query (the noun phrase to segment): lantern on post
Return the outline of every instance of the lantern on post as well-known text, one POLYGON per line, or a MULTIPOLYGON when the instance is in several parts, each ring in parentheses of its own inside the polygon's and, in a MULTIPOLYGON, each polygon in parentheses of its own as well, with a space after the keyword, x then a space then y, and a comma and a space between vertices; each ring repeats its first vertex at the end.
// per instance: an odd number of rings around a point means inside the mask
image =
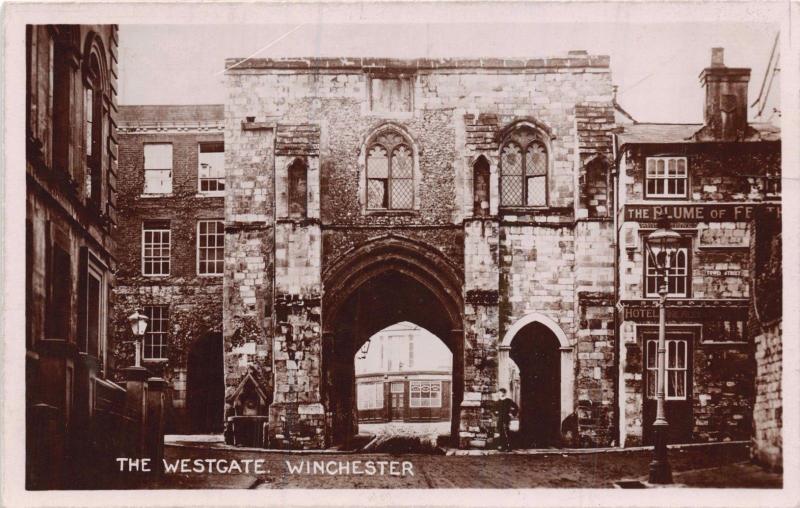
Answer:
POLYGON ((147 328, 149 320, 148 316, 144 315, 137 310, 128 317, 128 320, 134 337, 135 351, 135 367, 141 367, 141 356, 142 340, 147 328))
POLYGON ((680 234, 671 229, 668 219, 663 219, 658 222, 660 227, 647 236, 645 244, 650 263, 656 268, 657 278, 659 318, 657 358, 657 378, 656 393, 657 403, 656 416, 653 425, 654 446, 653 459, 650 464, 649 479, 650 483, 659 484, 665 484, 672 483, 672 476, 667 454, 667 440, 668 424, 665 414, 665 372, 666 340, 665 336, 666 306, 666 300, 669 293, 669 273, 672 260, 676 254, 682 239, 680 234))

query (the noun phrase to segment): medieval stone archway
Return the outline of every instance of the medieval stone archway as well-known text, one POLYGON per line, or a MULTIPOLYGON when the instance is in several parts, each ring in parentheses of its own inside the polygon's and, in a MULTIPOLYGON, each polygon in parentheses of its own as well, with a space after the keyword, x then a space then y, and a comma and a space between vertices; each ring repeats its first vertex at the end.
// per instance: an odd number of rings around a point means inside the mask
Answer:
POLYGON ((397 236, 388 236, 374 240, 348 253, 326 271, 323 278, 324 294, 322 304, 323 340, 322 365, 323 372, 322 397, 333 416, 329 444, 345 443, 357 431, 354 354, 370 336, 392 324, 403 321, 409 321, 427 330, 444 342, 453 355, 451 437, 457 440, 459 425, 459 407, 463 397, 464 377, 464 336, 462 326, 461 274, 457 267, 451 263, 436 249, 426 244, 397 236))
POLYGON ((511 372, 516 368, 519 373, 519 386, 511 388, 518 390, 520 402, 520 435, 524 445, 543 446, 557 444, 561 423, 574 411, 574 367, 573 350, 565 333, 555 321, 543 314, 531 313, 516 321, 505 334, 500 346, 498 381, 501 388, 512 386, 511 372))

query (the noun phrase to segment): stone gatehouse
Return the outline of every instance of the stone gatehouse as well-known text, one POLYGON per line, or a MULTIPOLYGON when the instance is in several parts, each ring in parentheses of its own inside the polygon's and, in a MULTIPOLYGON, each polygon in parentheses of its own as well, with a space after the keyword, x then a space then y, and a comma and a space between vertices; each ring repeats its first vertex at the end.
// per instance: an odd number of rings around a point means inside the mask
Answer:
POLYGON ((484 447, 494 436, 491 393, 509 383, 516 367, 523 395, 520 431, 525 445, 546 446, 565 438, 577 444, 604 446, 616 441, 615 395, 618 389, 614 325, 614 235, 609 183, 615 118, 609 58, 575 51, 562 58, 522 60, 267 59, 227 60, 224 140, 226 173, 223 326, 227 415, 267 414, 270 447, 322 447, 345 442, 356 430, 354 354, 373 333, 404 320, 427 329, 446 344, 453 356, 451 438, 461 447, 484 447))

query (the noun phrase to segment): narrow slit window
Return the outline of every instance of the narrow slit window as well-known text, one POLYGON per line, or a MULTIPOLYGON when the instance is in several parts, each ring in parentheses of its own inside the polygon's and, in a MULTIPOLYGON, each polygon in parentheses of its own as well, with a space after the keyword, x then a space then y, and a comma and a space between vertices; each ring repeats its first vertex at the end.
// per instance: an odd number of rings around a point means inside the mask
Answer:
POLYGON ((488 216, 490 212, 490 174, 489 163, 482 155, 476 162, 473 167, 473 215, 477 217, 488 216))
POLYGON ((307 217, 308 192, 307 189, 307 166, 303 160, 299 159, 295 159, 288 170, 288 200, 289 216, 296 218, 303 218, 307 217))

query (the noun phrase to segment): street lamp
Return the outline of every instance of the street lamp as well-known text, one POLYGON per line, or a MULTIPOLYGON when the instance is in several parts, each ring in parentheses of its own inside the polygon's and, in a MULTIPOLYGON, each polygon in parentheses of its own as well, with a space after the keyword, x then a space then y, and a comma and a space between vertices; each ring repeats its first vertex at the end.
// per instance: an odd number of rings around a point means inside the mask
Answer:
POLYGON ((651 261, 655 266, 657 274, 659 302, 659 328, 657 358, 657 403, 656 416, 653 425, 654 444, 653 459, 650 464, 649 481, 654 484, 665 484, 672 483, 672 476, 667 454, 667 441, 668 423, 665 416, 664 406, 665 402, 665 367, 666 341, 665 336, 666 302, 668 292, 668 276, 670 265, 670 260, 681 241, 681 235, 670 228, 668 220, 662 219, 659 224, 659 228, 647 236, 645 245, 651 261))
POLYGON ((134 336, 135 350, 135 367, 141 367, 141 348, 142 346, 141 341, 146 331, 149 319, 148 317, 137 310, 127 318, 134 336))

